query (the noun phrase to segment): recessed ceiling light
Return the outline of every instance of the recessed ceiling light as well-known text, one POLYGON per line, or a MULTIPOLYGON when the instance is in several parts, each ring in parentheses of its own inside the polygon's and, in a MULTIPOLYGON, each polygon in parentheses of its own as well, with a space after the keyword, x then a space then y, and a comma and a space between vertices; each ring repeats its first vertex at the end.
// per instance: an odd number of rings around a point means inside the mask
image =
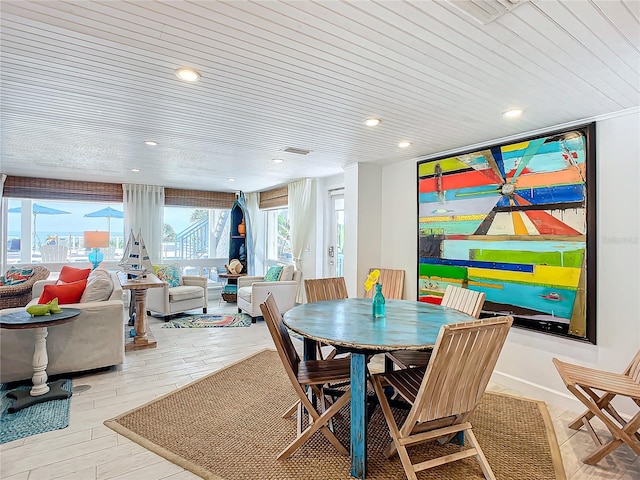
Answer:
POLYGON ((140 169, 136 168, 132 168, 131 171, 134 172, 140 172, 140 169))
POLYGON ((410 146, 411 144, 411 142, 407 141, 402 141, 398 143, 398 147, 401 148, 406 148, 410 146))
POLYGON ((271 160, 274 162, 272 163, 283 163, 283 159, 276 158, 276 159, 271 160))
POLYGON ((230 178, 229 176, 228 181, 232 182, 235 182, 235 178, 231 177, 230 178))
POLYGON ((180 79, 189 82, 193 82, 198 81, 201 76, 200 73, 190 68, 181 67, 183 68, 179 68, 175 71, 175 75, 180 79))
POLYGON ((510 109, 512 110, 508 110, 502 113, 503 116, 509 118, 513 118, 518 117, 522 114, 522 110, 520 109, 510 109))
POLYGON ((157 146, 158 144, 158 142, 149 140, 147 141, 144 142, 144 143, 149 146, 157 146))
POLYGON ((373 127, 379 125, 381 122, 381 120, 377 118, 369 118, 364 122, 366 126, 368 126, 373 127))

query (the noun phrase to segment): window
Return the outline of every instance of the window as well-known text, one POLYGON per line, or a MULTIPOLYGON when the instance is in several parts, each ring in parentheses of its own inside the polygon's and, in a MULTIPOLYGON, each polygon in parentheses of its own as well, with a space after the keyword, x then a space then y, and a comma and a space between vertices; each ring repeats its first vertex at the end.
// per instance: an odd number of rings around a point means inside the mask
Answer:
POLYGON ((8 198, 8 214, 6 234, 7 254, 7 264, 61 262, 87 262, 90 249, 84 248, 84 231, 109 231, 109 247, 101 249, 106 261, 117 261, 121 259, 124 247, 123 220, 123 203, 101 202, 82 202, 8 198), (68 248, 62 250, 61 257, 49 260, 42 256, 48 245, 61 245, 68 248))
POLYGON ((336 246, 335 250, 336 260, 335 259, 336 269, 335 276, 344 276, 344 233, 345 229, 344 220, 344 196, 343 195, 334 198, 334 208, 335 234, 336 236, 334 240, 336 246))
POLYGON ((289 263, 292 263, 292 253, 290 235, 290 224, 288 214, 288 209, 276 209, 266 211, 266 256, 267 260, 289 263))
POLYGON ((164 207, 163 243, 162 254, 162 260, 190 260, 210 258, 222 258, 227 259, 229 254, 229 209, 213 209, 186 207, 164 207))

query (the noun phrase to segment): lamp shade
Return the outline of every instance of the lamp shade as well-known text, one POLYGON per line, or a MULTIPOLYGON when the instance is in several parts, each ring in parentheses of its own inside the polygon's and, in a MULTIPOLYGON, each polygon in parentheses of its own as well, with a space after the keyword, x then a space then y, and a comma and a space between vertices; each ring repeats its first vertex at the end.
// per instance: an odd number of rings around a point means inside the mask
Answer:
POLYGON ((84 243, 85 247, 90 248, 104 248, 109 246, 109 232, 105 231, 84 231, 84 243))

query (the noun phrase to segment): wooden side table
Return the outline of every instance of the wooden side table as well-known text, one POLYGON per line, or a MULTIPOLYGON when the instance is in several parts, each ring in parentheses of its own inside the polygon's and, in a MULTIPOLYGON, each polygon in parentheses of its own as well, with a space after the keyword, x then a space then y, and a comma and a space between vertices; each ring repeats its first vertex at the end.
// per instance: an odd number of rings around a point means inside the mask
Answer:
POLYGON ((226 273, 218 274, 218 277, 227 279, 227 285, 236 285, 236 292, 224 292, 224 287, 221 294, 223 299, 227 302, 237 302, 237 280, 239 277, 246 276, 246 273, 236 274, 226 273))
POLYGON ((0 327, 10 329, 35 329, 35 342, 33 360, 34 373, 32 377, 33 387, 29 390, 15 390, 7 393, 7 397, 15 399, 15 403, 7 409, 10 414, 35 404, 53 400, 69 398, 72 394, 61 387, 67 380, 60 380, 47 384, 48 377, 46 370, 48 363, 48 356, 46 342, 49 326, 59 325, 72 321, 83 312, 79 309, 69 308, 63 308, 61 313, 32 317, 27 311, 21 311, 4 314, 0 314, 0 327))
POLYGON ((156 347, 157 343, 151 332, 147 329, 146 304, 146 297, 148 288, 163 288, 164 282, 152 274, 147 274, 145 278, 134 280, 128 279, 126 273, 122 272, 117 274, 123 289, 132 291, 132 295, 131 301, 135 301, 136 311, 134 327, 135 331, 135 335, 132 339, 126 334, 125 347, 125 351, 156 347))

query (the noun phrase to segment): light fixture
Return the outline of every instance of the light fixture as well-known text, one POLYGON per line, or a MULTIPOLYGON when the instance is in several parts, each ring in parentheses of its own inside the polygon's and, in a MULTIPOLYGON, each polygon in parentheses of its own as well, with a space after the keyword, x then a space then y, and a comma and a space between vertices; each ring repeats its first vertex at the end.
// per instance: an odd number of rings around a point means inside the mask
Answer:
POLYGON ((132 168, 131 171, 134 172, 140 172, 140 169, 136 168, 132 168))
POLYGON ((518 117, 522 114, 522 110, 520 109, 510 109, 512 110, 508 110, 502 113, 503 116, 507 118, 513 118, 518 117))
POLYGON ((283 159, 277 158, 272 160, 274 162, 272 163, 280 164, 278 163, 283 163, 283 159))
POLYGON ((231 177, 230 178, 229 176, 228 181, 232 182, 235 182, 235 178, 231 177))
POLYGON ((93 269, 95 270, 103 259, 104 257, 99 249, 109 247, 109 231, 84 231, 84 246, 87 248, 93 248, 92 252, 89 254, 88 259, 93 265, 93 269))
POLYGON ((369 118, 364 122, 366 126, 372 127, 377 126, 381 123, 381 120, 377 118, 369 118))
POLYGON ((406 148, 410 146, 411 144, 411 142, 407 141, 402 141, 398 143, 398 147, 401 148, 406 148))
POLYGON ((144 144, 150 146, 157 146, 158 144, 158 142, 150 140, 146 140, 148 141, 144 141, 144 144))
POLYGON ((190 68, 182 67, 175 70, 175 75, 180 79, 189 82, 193 82, 198 81, 201 76, 200 73, 195 70, 190 68))

